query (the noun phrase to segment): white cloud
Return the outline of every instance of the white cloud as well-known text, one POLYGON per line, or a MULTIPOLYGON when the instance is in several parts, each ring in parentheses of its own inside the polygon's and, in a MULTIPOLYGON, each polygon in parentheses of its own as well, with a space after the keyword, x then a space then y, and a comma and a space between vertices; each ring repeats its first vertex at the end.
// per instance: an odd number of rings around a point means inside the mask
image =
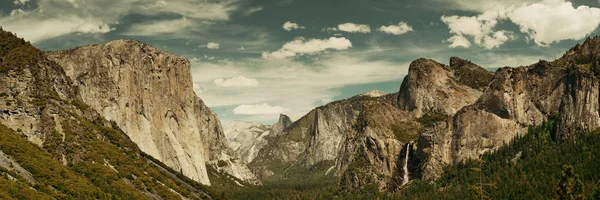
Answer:
POLYGON ((525 3, 539 2, 541 0, 454 0, 450 1, 446 0, 433 0, 438 7, 443 9, 450 10, 470 11, 483 12, 501 7, 508 7, 520 4, 525 3))
POLYGON ((450 48, 456 48, 458 47, 469 48, 471 45, 470 41, 468 39, 461 35, 455 35, 453 36, 446 41, 451 42, 450 48))
POLYGON ((92 34, 100 34, 109 32, 115 30, 107 24, 94 21, 88 21, 77 18, 52 19, 42 20, 23 18, 16 18, 12 20, 7 20, 7 18, 0 18, 0 22, 5 30, 8 30, 17 34, 18 36, 35 43, 35 42, 59 36, 71 33, 92 34))
POLYGON ((248 8, 248 9, 244 11, 244 15, 247 16, 248 16, 252 14, 263 10, 264 8, 264 6, 256 6, 258 7, 254 7, 248 8))
POLYGON ((243 46, 239 48, 236 50, 244 51, 245 49, 243 46))
POLYGON ((511 32, 502 30, 503 31, 498 31, 494 30, 499 21, 505 18, 505 14, 499 10, 491 10, 483 13, 478 16, 473 16, 469 17, 465 16, 442 16, 441 19, 443 23, 447 24, 451 33, 455 35, 446 41, 451 42, 450 48, 463 47, 470 47, 470 42, 466 41, 466 36, 473 37, 474 43, 487 49, 491 49, 496 48, 508 41, 514 38, 511 32))
MULTIPOLYGON (((348 51, 334 54, 325 54, 318 57, 320 58, 309 64, 292 59, 285 59, 267 60, 256 58, 239 59, 232 61, 214 63, 205 61, 198 63, 193 63, 192 70, 194 81, 209 90, 199 95, 211 109, 226 111, 230 110, 241 104, 250 105, 267 103, 271 105, 277 105, 289 109, 286 114, 302 116, 316 107, 324 104, 323 99, 336 99, 340 94, 338 89, 347 86, 351 85, 397 81, 398 87, 402 78, 408 71, 408 63, 400 63, 382 60, 373 61, 364 57, 364 52, 352 52, 348 51), (225 77, 235 77, 241 75, 260 80, 260 87, 248 88, 224 87, 217 87, 213 80, 225 77)), ((259 120, 255 117, 235 116, 219 116, 226 120, 230 119, 259 120)), ((277 120, 278 115, 272 115, 260 120, 268 121, 277 120)))
POLYGON ((449 47, 466 47, 464 39, 468 36, 473 38, 475 44, 488 49, 496 48, 505 43, 516 38, 512 32, 504 30, 495 30, 500 21, 510 21, 520 27, 520 31, 524 33, 539 46, 547 46, 557 41, 572 39, 576 40, 584 38, 595 30, 600 24, 600 9, 586 6, 580 6, 575 8, 571 2, 567 2, 563 0, 545 0, 541 2, 516 4, 508 7, 495 7, 494 9, 488 10, 477 16, 442 16, 441 20, 448 25, 450 32, 455 35, 446 41, 453 43, 449 47))
POLYGON ((193 89, 196 94, 200 94, 206 91, 206 88, 202 87, 198 84, 197 83, 193 83, 193 89))
POLYGON ((297 29, 305 29, 305 27, 300 25, 299 24, 288 21, 283 24, 283 29, 284 29, 288 31, 294 30, 297 29))
POLYGON ((401 22, 397 25, 381 26, 378 30, 382 32, 394 35, 400 35, 413 31, 413 28, 405 22, 401 22))
POLYGON ((0 22, 5 30, 9 30, 34 43, 44 40, 73 33, 78 34, 103 34, 114 30, 114 26, 126 16, 133 14, 138 14, 149 16, 172 14, 180 15, 182 19, 168 20, 159 20, 132 25, 124 31, 124 35, 137 35, 146 36, 167 33, 173 33, 192 26, 198 26, 209 21, 222 21, 229 20, 229 16, 238 9, 237 0, 223 0, 215 2, 198 2, 186 0, 157 1, 139 0, 115 0, 93 1, 69 0, 14 0, 13 3, 20 7, 12 10, 10 15, 0 16, 0 22), (187 18, 187 23, 183 21, 187 18))
POLYGON ((266 103, 262 103, 264 104, 246 105, 240 105, 233 109, 233 113, 237 115, 259 115, 276 114, 280 114, 286 112, 288 109, 278 106, 272 106, 266 103))
POLYGON ((234 77, 227 79, 220 78, 213 81, 214 84, 218 87, 258 87, 260 82, 256 79, 252 78, 247 78, 243 76, 236 76, 238 77, 234 77))
POLYGON ((262 58, 267 59, 281 59, 298 55, 319 53, 329 49, 342 50, 348 49, 352 47, 352 43, 347 39, 343 37, 332 37, 328 39, 311 39, 307 40, 304 38, 298 38, 283 45, 282 49, 272 52, 263 52, 262 58))
POLYGON ((199 47, 204 47, 210 49, 218 49, 220 48, 220 44, 218 43, 212 42, 208 42, 208 43, 204 45, 200 45, 199 47))
POLYGON ((363 24, 356 24, 348 22, 349 23, 339 24, 336 29, 336 27, 330 27, 323 30, 326 31, 341 31, 353 33, 370 33, 371 31, 371 29, 369 25, 363 24))
POLYGON ((546 0, 542 2, 519 7, 508 13, 508 17, 516 24, 520 26, 520 31, 529 35, 529 38, 534 40, 539 46, 546 46, 552 43, 569 39, 578 40, 584 38, 595 30, 600 23, 600 9, 586 6, 573 7, 572 3, 561 0, 546 0))
POLYGON ((196 57, 191 58, 189 61, 192 62, 197 62, 201 61, 201 59, 196 57))

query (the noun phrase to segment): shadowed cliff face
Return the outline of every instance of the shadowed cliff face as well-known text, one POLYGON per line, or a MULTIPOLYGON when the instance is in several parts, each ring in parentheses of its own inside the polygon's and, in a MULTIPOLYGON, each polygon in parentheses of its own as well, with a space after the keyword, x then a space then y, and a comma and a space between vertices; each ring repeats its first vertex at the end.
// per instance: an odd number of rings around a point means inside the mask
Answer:
POLYGON ((162 51, 136 41, 126 40, 118 40, 103 44, 80 47, 75 49, 48 53, 49 58, 60 64, 79 89, 81 99, 108 120, 114 121, 143 151, 176 170, 197 181, 209 185, 206 169, 206 163, 243 180, 253 181, 254 177, 245 166, 240 164, 234 152, 229 148, 219 120, 214 112, 209 109, 193 91, 189 62, 184 58, 162 51))

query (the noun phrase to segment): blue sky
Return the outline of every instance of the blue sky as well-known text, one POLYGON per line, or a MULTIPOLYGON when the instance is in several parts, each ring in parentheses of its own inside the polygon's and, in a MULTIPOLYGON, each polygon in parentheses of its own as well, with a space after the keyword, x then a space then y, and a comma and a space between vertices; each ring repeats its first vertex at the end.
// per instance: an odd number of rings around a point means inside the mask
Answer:
POLYGON ((505 66, 527 65, 542 59, 551 60, 561 56, 566 50, 587 37, 597 35, 600 22, 600 2, 596 0, 567 1, 563 0, 524 1, 520 0, 493 1, 489 0, 404 0, 261 0, 103 0, 5 0, 0 3, 0 26, 30 41, 42 50, 56 50, 126 38, 138 40, 185 57, 191 61, 195 92, 217 113, 223 122, 234 120, 256 121, 267 124, 275 122, 281 112, 297 119, 315 107, 337 100, 377 89, 388 93, 397 92, 410 62, 421 57, 431 58, 446 64, 452 55, 471 60, 490 70, 505 66))

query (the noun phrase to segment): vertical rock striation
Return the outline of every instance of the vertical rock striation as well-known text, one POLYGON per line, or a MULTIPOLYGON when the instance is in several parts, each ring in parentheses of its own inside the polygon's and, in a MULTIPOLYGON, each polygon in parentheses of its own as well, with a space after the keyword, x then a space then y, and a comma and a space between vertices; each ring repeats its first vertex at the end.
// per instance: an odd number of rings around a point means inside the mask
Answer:
POLYGON ((228 147, 218 118, 193 91, 190 64, 186 59, 157 49, 151 46, 133 40, 117 40, 103 44, 80 47, 75 49, 47 53, 48 57, 61 65, 80 91, 79 95, 84 102, 108 120, 113 121, 139 146, 141 150, 192 179, 210 186, 206 168, 206 163, 215 164, 220 160, 226 161, 225 171, 243 180, 253 180, 252 174, 235 160, 235 155, 228 147))

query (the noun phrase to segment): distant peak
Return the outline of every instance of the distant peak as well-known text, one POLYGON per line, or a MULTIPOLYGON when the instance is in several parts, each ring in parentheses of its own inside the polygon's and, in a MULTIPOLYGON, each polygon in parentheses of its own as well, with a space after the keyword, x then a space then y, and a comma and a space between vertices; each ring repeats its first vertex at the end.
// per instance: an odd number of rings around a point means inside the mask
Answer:
POLYGON ((259 123, 254 121, 245 121, 237 120, 233 120, 225 124, 225 126, 238 126, 242 125, 247 126, 258 126, 263 125, 259 123))
POLYGON ((386 95, 386 93, 382 91, 378 90, 372 90, 370 91, 360 95, 361 96, 377 97, 380 97, 386 95))
POLYGON ((272 126, 271 132, 275 134, 273 135, 277 135, 280 133, 286 128, 288 127, 293 123, 289 116, 288 116, 284 114, 280 114, 279 120, 272 126))

